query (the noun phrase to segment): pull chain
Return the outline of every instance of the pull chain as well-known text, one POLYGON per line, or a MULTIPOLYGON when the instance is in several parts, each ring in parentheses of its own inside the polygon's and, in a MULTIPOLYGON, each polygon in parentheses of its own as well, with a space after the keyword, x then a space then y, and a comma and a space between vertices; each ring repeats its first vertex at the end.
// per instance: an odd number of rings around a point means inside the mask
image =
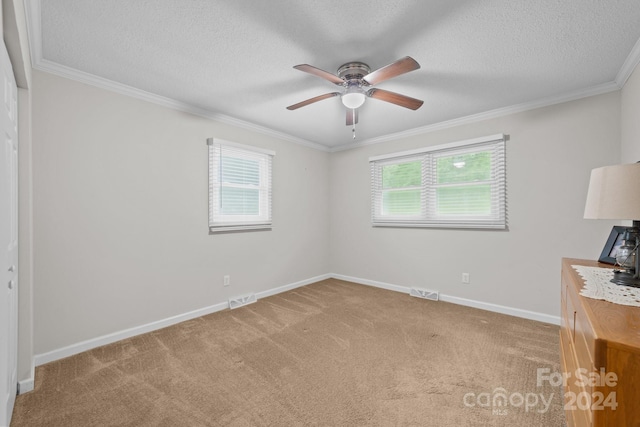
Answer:
POLYGON ((352 125, 352 138, 355 139, 356 139, 355 119, 356 115, 356 109, 352 110, 352 118, 353 116, 352 125))

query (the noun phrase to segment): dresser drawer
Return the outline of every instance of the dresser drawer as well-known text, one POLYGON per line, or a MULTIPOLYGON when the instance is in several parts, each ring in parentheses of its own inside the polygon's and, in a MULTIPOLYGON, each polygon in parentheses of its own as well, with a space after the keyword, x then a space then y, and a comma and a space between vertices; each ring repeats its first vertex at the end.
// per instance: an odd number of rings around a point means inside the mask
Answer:
POLYGON ((563 284, 563 289, 565 292, 565 298, 563 302, 563 310, 561 322, 562 329, 566 329, 572 342, 573 342, 575 335, 575 328, 576 312, 574 304, 571 298, 566 294, 571 291, 566 289, 569 287, 565 284, 563 284))
POLYGON ((563 389, 564 393, 564 398, 563 402, 567 421, 567 426, 574 427, 592 427, 593 421, 591 411, 579 408, 577 403, 575 397, 585 390, 577 385, 575 381, 575 373, 578 368, 575 357, 575 353, 571 338, 568 330, 562 328, 560 332, 560 337, 561 369, 568 377, 566 385, 563 389))
POLYGON ((568 305, 574 310, 573 319, 573 338, 579 367, 585 368, 590 370, 596 368, 595 345, 595 338, 593 330, 580 301, 579 297, 573 288, 569 287, 567 294, 568 305))

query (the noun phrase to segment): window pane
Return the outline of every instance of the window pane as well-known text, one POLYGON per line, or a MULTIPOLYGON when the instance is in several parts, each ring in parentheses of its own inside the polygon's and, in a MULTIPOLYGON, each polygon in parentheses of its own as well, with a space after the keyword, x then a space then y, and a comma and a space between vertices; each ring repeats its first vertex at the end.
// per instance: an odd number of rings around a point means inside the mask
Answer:
POLYGON ((259 189, 254 189, 239 188, 221 187, 220 210, 222 215, 259 215, 259 189))
POLYGON ((437 215, 487 215, 491 214, 491 184, 479 185, 461 186, 440 188, 436 189, 437 205, 437 215))
POLYGON ((491 179, 491 153, 487 151, 455 155, 437 158, 437 169, 436 173, 437 179, 437 183, 441 184, 446 183, 455 183, 466 182, 483 181, 491 179))
POLYGON ((411 190, 389 191, 383 192, 382 211, 383 209, 382 215, 419 215, 421 212, 421 189, 413 189, 411 190))
POLYGON ((371 190, 371 217, 373 226, 434 227, 482 229, 506 229, 506 194, 505 139, 503 134, 491 136, 439 146, 371 157, 370 162, 371 190))
POLYGON ((382 166, 382 188, 386 189, 391 188, 398 188, 416 186, 421 186, 421 161, 414 161, 411 162, 382 166))
POLYGON ((223 155, 221 159, 221 182, 226 183, 253 185, 259 185, 259 161, 257 160, 234 157, 223 155))

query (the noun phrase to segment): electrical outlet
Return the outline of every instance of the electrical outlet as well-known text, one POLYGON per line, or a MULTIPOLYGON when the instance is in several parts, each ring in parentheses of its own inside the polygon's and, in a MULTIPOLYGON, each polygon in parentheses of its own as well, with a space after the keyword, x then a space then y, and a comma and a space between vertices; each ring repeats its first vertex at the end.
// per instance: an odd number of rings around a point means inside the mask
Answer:
POLYGON ((230 275, 225 275, 223 279, 223 286, 229 286, 230 284, 230 275))
POLYGON ((470 277, 469 273, 462 273, 462 283, 467 284, 471 283, 470 282, 470 277))

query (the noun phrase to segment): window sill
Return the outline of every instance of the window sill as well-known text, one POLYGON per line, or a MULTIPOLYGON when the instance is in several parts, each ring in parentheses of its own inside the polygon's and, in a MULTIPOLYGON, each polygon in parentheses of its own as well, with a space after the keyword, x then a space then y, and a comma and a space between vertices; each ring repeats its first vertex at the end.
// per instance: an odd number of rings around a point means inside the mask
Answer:
POLYGON ((404 228, 424 228, 447 229, 466 229, 489 230, 507 230, 507 226, 504 224, 483 224, 479 223, 471 224, 441 223, 436 224, 430 223, 425 224, 400 222, 374 222, 371 227, 404 228))
POLYGON ((259 225, 237 225, 221 226, 209 227, 209 234, 233 233, 238 232, 261 231, 269 231, 273 228, 271 224, 261 224, 259 225))

